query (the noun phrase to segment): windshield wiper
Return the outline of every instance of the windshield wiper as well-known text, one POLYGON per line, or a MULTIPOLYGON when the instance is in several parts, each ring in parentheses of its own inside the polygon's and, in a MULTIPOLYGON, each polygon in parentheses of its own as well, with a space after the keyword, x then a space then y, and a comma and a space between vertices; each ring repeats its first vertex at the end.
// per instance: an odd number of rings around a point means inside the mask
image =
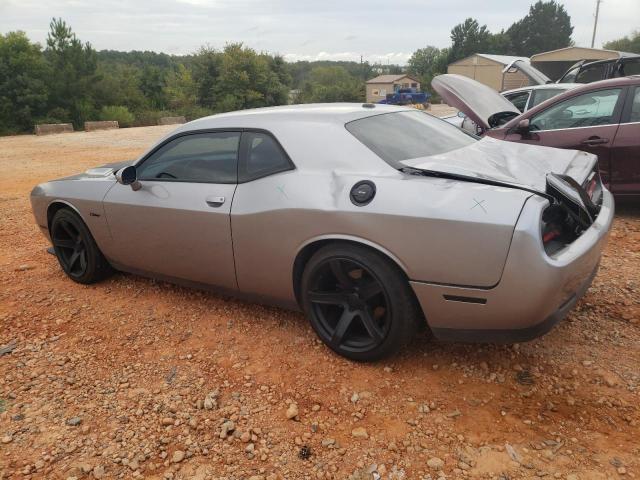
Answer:
POLYGON ((424 176, 447 179, 480 184, 517 189, 538 195, 550 201, 551 205, 557 202, 553 196, 535 189, 519 184, 488 179, 454 173, 425 169, 419 169, 411 167, 403 167, 398 170, 402 172, 411 175, 424 176))

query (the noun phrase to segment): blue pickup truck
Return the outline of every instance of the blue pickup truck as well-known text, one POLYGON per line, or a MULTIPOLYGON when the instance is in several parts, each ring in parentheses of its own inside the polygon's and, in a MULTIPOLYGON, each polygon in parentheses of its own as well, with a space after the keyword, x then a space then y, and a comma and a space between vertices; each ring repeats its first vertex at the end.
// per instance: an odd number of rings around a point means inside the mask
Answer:
POLYGON ((420 92, 413 88, 406 88, 404 89, 399 89, 393 93, 387 94, 385 99, 378 101, 379 104, 399 105, 416 104, 421 104, 426 105, 432 94, 425 92, 420 92))

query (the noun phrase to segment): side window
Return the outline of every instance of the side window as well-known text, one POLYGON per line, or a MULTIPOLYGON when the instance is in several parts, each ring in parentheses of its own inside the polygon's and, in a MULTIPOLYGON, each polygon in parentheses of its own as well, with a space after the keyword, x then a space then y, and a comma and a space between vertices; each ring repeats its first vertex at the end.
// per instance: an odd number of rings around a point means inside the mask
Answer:
POLYGON ((630 122, 640 122, 640 87, 636 87, 633 99, 630 116, 630 122))
POLYGON ((559 82, 562 83, 575 83, 576 81, 576 77, 580 69, 580 67, 576 67, 568 72, 563 76, 559 82))
POLYGON ((524 112, 526 107, 530 92, 531 91, 526 91, 522 92, 514 93, 505 95, 505 98, 511 102, 520 112, 524 112))
POLYGON ((293 165, 284 151, 272 136, 268 134, 260 132, 244 132, 242 136, 242 157, 239 174, 239 182, 245 182, 284 171, 294 169, 293 165))
POLYGON ((620 64, 619 76, 623 76, 640 75, 640 59, 633 59, 631 60, 627 60, 623 61, 621 65, 620 64))
POLYGON ((533 117, 530 122, 530 129, 535 130, 550 130, 593 126, 610 124, 614 120, 613 116, 618 99, 622 90, 618 88, 613 89, 594 91, 573 97, 556 104, 533 117))
POLYGON ((582 69, 578 74, 575 80, 576 83, 589 83, 601 80, 605 78, 605 75, 607 64, 603 63, 581 68, 582 69))
POLYGON ((240 136, 240 132, 212 132, 186 135, 176 138, 163 146, 144 161, 137 169, 138 179, 143 180, 162 180, 188 182, 228 183, 237 183, 237 161, 240 136))
POLYGON ((550 89, 544 88, 546 89, 541 89, 533 90, 532 95, 533 97, 531 102, 529 108, 532 108, 545 101, 556 96, 557 95, 567 90, 560 89, 550 89))

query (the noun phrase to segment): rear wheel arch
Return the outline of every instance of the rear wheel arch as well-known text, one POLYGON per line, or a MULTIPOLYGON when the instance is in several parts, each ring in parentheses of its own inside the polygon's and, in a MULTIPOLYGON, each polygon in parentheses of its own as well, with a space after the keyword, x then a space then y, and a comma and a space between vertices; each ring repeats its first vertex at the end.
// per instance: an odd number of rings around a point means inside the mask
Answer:
POLYGON ((301 304, 300 293, 300 284, 305 267, 310 259, 318 250, 327 245, 332 244, 344 244, 356 246, 375 252, 385 258, 397 268, 409 283, 409 279, 406 266, 394 255, 390 252, 377 244, 355 237, 342 236, 336 237, 317 238, 306 243, 298 252, 293 264, 292 275, 293 287, 296 300, 299 306, 301 304))

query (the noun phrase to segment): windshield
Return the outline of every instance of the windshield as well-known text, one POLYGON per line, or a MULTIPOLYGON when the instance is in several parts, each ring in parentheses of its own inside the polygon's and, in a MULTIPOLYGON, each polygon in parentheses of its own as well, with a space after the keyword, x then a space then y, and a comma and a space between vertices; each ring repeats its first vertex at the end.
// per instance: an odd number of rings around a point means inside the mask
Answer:
POLYGON ((406 167, 399 162, 405 160, 441 154, 467 146, 477 141, 477 137, 467 134, 452 124, 417 110, 382 114, 368 117, 350 122, 345 125, 346 129, 371 150, 396 169, 406 167))

